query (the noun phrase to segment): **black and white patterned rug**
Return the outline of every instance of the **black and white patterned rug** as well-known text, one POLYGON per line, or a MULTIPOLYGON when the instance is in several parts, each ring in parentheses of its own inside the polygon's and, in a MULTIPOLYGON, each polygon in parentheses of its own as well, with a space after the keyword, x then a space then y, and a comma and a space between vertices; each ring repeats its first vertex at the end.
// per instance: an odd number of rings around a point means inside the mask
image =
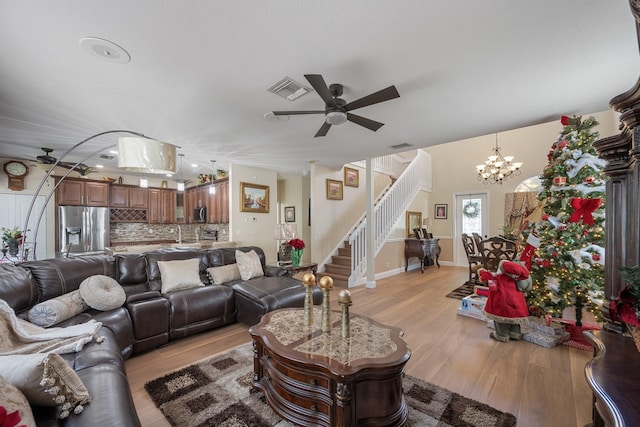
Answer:
MULTIPOLYGON (((224 427, 287 427, 291 425, 276 415, 265 402, 262 393, 250 392, 253 374, 253 349, 249 343, 146 383, 145 388, 154 402, 173 426, 224 427)), ((403 388, 409 410, 407 426, 470 427, 510 427, 516 425, 516 418, 511 414, 499 411, 487 405, 464 397, 458 394, 405 374, 403 388)))

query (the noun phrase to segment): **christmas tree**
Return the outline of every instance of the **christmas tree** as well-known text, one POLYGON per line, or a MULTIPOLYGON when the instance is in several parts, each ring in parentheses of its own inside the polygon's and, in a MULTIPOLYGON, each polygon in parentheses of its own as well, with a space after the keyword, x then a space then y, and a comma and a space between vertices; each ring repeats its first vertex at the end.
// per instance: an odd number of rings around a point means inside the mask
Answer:
POLYGON ((606 178, 602 172, 605 162, 598 158, 592 143, 600 136, 593 128, 599 123, 592 117, 587 118, 563 116, 561 122, 564 127, 553 144, 548 154, 548 163, 541 176, 543 189, 537 198, 544 202, 544 211, 539 222, 531 224, 524 258, 530 267, 534 287, 526 298, 533 315, 560 317, 564 309, 573 305, 576 309, 576 325, 581 326, 582 309, 586 308, 598 318, 603 300, 604 278, 604 207, 606 178))

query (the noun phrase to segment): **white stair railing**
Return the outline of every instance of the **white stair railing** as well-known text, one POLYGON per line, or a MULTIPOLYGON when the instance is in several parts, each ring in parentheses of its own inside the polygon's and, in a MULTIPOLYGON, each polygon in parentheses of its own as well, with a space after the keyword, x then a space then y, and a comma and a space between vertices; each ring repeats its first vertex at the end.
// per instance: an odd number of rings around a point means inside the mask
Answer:
MULTIPOLYGON (((404 213, 413 199, 421 188, 424 174, 430 170, 429 158, 422 150, 418 150, 417 155, 391 187, 376 204, 374 208, 375 221, 374 228, 374 241, 375 255, 377 255, 384 244, 395 223, 404 213)), ((355 286, 357 281, 362 277, 366 269, 366 244, 365 233, 367 221, 366 216, 350 235, 348 239, 351 249, 351 272, 348 287, 355 286)))

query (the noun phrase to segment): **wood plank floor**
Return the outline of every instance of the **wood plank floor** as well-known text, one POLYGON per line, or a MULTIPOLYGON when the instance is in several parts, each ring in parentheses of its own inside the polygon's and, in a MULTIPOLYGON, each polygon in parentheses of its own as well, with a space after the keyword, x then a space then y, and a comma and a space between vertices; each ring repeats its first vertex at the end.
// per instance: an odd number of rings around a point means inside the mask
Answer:
MULTIPOLYGON (((464 282, 468 273, 466 268, 442 266, 439 270, 432 265, 422 274, 416 270, 379 280, 375 289, 368 289, 363 286, 351 290, 354 303, 350 311, 369 316, 380 322, 401 327, 405 332, 405 339, 413 352, 406 366, 407 373, 516 415, 520 427, 570 427, 583 426, 591 421, 591 394, 584 375, 584 365, 591 357, 591 353, 564 346, 547 349, 524 341, 499 343, 489 338, 489 330, 484 322, 455 314, 461 301, 444 297, 448 292, 464 282)), ((146 382, 184 366, 250 341, 248 329, 240 324, 235 324, 184 339, 130 359, 126 363, 127 372, 139 416, 144 426, 169 426, 164 417, 151 401, 143 387, 146 382)), ((338 291, 334 290, 332 300, 337 299, 338 291)), ((332 301, 332 308, 337 309, 338 305, 332 301)))

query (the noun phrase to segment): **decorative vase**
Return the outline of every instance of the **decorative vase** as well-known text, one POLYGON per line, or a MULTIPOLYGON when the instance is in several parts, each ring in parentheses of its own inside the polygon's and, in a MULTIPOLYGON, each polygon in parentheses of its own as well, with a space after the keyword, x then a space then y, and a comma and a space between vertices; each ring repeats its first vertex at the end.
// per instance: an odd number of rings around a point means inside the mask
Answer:
POLYGON ((19 248, 18 241, 13 241, 9 240, 8 242, 7 240, 8 250, 8 251, 11 256, 17 256, 19 248))
POLYGON ((301 259, 303 251, 303 249, 292 249, 291 252, 291 259, 293 267, 298 267, 300 264, 301 259))

